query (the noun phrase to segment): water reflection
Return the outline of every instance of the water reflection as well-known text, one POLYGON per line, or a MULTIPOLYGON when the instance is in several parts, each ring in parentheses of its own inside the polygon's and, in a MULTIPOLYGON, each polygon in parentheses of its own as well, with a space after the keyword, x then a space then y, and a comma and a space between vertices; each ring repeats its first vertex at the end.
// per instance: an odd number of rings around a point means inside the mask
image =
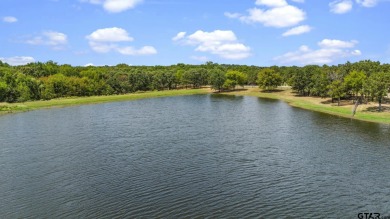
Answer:
POLYGON ((326 218, 330 215, 341 215, 352 219, 360 211, 390 212, 390 175, 387 170, 390 163, 389 126, 350 120, 294 108, 281 101, 251 97, 227 96, 213 94, 123 102, 39 111, 0 117, 0 195, 3 203, 0 207, 0 215, 5 218, 134 218, 191 218, 195 217, 274 218, 326 218))

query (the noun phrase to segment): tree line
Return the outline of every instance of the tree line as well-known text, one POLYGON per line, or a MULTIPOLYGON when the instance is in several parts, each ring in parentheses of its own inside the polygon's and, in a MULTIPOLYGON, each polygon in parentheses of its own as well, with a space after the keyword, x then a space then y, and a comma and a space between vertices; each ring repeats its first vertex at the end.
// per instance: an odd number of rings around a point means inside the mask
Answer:
POLYGON ((131 66, 124 64, 119 64, 115 66, 90 66, 86 67, 66 65, 60 65, 52 61, 31 63, 20 66, 11 66, 0 61, 0 102, 21 102, 35 100, 47 100, 59 97, 125 94, 140 91, 197 88, 207 85, 218 91, 235 89, 236 86, 255 85, 267 90, 271 90, 281 85, 288 85, 301 96, 309 96, 329 97, 338 102, 342 99, 350 99, 354 101, 371 101, 376 100, 380 105, 389 91, 390 83, 390 65, 372 61, 366 60, 354 63, 348 62, 344 64, 329 66, 308 65, 303 67, 293 66, 289 67, 279 66, 264 67, 240 65, 227 65, 210 62, 200 65, 189 65, 181 63, 169 66, 131 66))

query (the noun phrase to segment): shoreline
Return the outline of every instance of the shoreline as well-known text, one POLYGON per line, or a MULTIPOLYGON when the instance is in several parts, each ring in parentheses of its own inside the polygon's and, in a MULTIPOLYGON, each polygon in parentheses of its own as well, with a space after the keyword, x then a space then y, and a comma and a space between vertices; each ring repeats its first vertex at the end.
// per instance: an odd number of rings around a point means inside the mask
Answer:
POLYGON ((245 87, 244 89, 235 91, 227 92, 220 92, 225 95, 248 96, 252 96, 262 98, 282 100, 291 106, 307 110, 324 113, 351 119, 382 124, 390 124, 390 104, 382 104, 383 107, 387 109, 385 112, 375 112, 374 110, 379 104, 371 102, 367 104, 360 104, 355 115, 356 116, 352 116, 352 111, 354 104, 350 101, 343 101, 341 106, 337 106, 337 103, 331 103, 331 98, 309 97, 296 96, 289 87, 280 87, 275 91, 269 92, 265 92, 258 88, 249 87, 245 87))
MULTIPOLYGON (((352 116, 352 111, 353 105, 351 101, 344 101, 342 106, 336 106, 338 103, 331 103, 330 98, 308 97, 295 96, 291 89, 287 87, 281 87, 277 90, 272 92, 264 92, 260 89, 256 87, 248 87, 234 91, 217 93, 224 95, 247 96, 281 100, 289 104, 290 106, 313 111, 320 112, 341 117, 369 122, 384 124, 390 124, 390 104, 383 104, 384 108, 388 110, 384 112, 375 112, 373 109, 378 106, 376 103, 372 103, 359 105, 355 117, 352 116)), ((152 98, 206 94, 215 93, 209 88, 203 88, 199 89, 188 89, 176 90, 154 91, 140 92, 121 95, 100 96, 80 97, 74 97, 54 99, 46 101, 35 101, 20 103, 0 103, 0 116, 4 115, 43 109, 58 108, 83 105, 136 100, 152 98)))
POLYGON ((59 108, 75 106, 106 103, 112 102, 129 101, 144 99, 177 96, 181 96, 202 94, 206 94, 210 93, 209 88, 202 88, 200 89, 188 89, 176 90, 154 91, 139 92, 127 94, 119 95, 101 96, 79 97, 72 97, 60 98, 44 101, 32 101, 20 103, 0 103, 0 116, 4 115, 30 111, 42 109, 59 108))

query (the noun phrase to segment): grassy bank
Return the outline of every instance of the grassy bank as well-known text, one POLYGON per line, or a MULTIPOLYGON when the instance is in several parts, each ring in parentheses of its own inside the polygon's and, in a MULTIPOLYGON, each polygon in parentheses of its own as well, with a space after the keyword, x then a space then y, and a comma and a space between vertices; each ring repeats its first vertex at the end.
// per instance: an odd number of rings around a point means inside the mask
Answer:
POLYGON ((11 103, 13 104, 5 103, 0 103, 0 114, 13 113, 18 112, 22 112, 46 108, 63 107, 81 105, 90 104, 94 104, 111 102, 122 101, 128 101, 149 98, 153 98, 175 96, 191 95, 200 94, 205 94, 209 92, 209 89, 184 89, 182 90, 156 91, 134 93, 132 94, 119 95, 105 96, 77 97, 56 99, 45 101, 36 101, 20 103, 11 103))
POLYGON ((352 111, 354 104, 350 101, 343 101, 341 106, 337 106, 337 103, 332 103, 330 98, 304 97, 298 96, 289 88, 281 88, 275 91, 271 92, 264 92, 257 88, 247 88, 247 89, 223 93, 228 95, 251 96, 266 98, 277 99, 285 101, 292 106, 314 111, 350 118, 366 121, 379 123, 390 124, 390 105, 383 104, 384 112, 377 112, 378 103, 371 103, 359 105, 355 116, 352 118, 352 111))
MULTIPOLYGON (((246 89, 222 93, 227 95, 250 96, 265 98, 277 99, 285 101, 292 106, 314 111, 326 113, 334 115, 366 121, 379 123, 390 124, 390 105, 383 104, 384 112, 377 112, 377 103, 364 104, 359 106, 356 115, 352 117, 353 102, 349 101, 343 101, 341 106, 337 106, 337 103, 332 103, 329 98, 305 97, 298 96, 288 88, 282 88, 272 92, 264 92, 257 88, 246 88, 246 89)), ((134 93, 132 94, 121 95, 103 96, 81 97, 63 98, 46 101, 36 101, 21 103, 0 103, 0 114, 22 112, 40 109, 71 106, 103 103, 121 101, 128 101, 149 98, 203 94, 211 93, 210 89, 187 89, 185 90, 155 91, 134 93)))

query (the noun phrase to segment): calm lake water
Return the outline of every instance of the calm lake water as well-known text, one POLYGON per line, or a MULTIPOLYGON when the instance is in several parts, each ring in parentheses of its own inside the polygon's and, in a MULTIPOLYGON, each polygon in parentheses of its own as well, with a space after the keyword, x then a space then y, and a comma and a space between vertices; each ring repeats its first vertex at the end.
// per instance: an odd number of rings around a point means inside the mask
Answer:
POLYGON ((390 216, 390 126, 361 122, 293 108, 281 101, 260 99, 252 97, 239 97, 212 95, 191 96, 164 98, 36 111, 0 117, 0 218, 230 218, 356 218, 359 212, 377 212, 385 216, 390 216))

